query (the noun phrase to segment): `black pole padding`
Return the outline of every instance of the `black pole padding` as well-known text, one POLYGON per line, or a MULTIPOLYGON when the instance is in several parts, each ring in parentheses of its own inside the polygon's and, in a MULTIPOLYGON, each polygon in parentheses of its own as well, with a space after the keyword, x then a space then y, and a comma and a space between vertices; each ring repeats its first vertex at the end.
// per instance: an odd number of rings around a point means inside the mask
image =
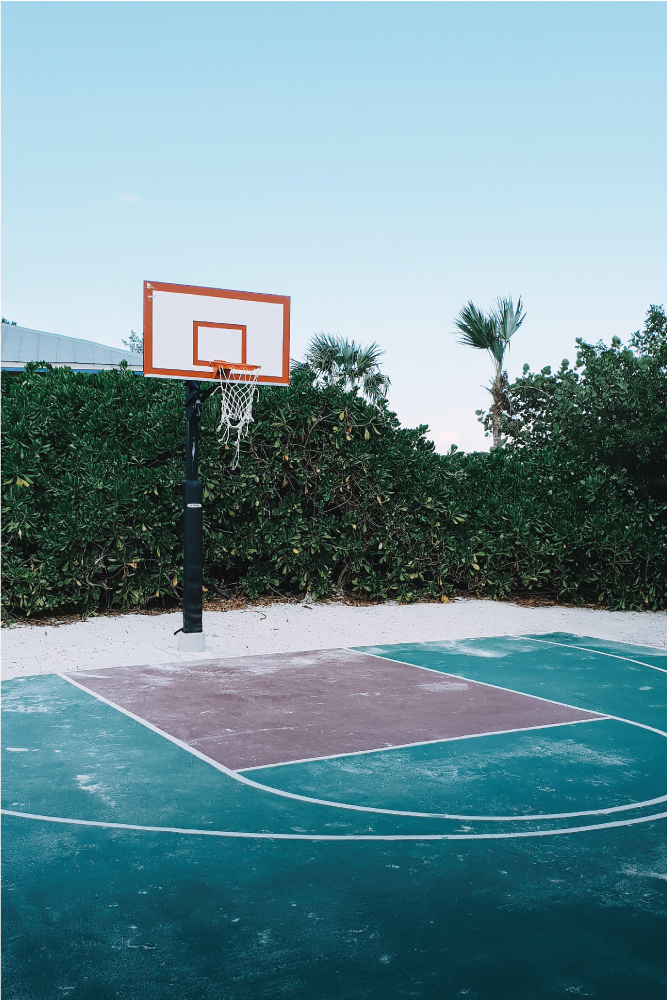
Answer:
POLYGON ((184 513, 183 520, 184 542, 184 571, 182 604, 184 633, 202 633, 202 622, 203 552, 203 512, 202 508, 203 486, 198 477, 198 433, 201 411, 200 382, 188 379, 185 383, 186 449, 186 477, 182 482, 184 513))
POLYGON ((184 508, 183 526, 184 530, 184 572, 182 605, 183 613, 183 633, 202 632, 203 541, 203 512, 202 508, 203 486, 201 480, 182 480, 184 508))

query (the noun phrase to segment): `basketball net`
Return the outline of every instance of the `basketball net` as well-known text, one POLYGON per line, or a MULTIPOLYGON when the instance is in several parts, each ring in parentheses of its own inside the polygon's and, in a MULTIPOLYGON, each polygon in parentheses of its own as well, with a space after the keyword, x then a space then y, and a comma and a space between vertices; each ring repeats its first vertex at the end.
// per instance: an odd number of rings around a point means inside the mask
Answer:
POLYGON ((221 433, 220 442, 226 446, 233 432, 236 436, 236 447, 231 469, 238 467, 241 436, 246 436, 249 425, 253 420, 252 409, 254 400, 258 389, 257 382, 259 366, 240 365, 236 366, 220 364, 217 370, 217 375, 220 380, 221 402, 221 416, 217 431, 221 433))

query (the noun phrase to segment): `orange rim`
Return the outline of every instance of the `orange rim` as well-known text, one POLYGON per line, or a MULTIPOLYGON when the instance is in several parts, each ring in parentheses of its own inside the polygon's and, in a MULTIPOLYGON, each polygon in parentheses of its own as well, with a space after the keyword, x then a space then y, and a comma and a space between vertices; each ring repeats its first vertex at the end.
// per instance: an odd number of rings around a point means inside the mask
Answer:
POLYGON ((216 373, 220 371, 226 372, 235 371, 245 371, 249 372, 258 370, 261 366, 238 363, 233 363, 217 360, 213 362, 208 362, 216 371, 216 373))

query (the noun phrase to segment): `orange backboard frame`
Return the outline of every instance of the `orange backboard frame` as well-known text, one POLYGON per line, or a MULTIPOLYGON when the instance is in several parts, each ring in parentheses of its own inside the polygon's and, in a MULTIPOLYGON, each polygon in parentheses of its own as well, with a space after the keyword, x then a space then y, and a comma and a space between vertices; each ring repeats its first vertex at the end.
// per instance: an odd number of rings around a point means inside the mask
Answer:
POLYGON ((289 381, 290 296, 284 296, 170 283, 144 281, 144 376, 199 380, 206 379, 215 380, 216 374, 211 367, 209 374, 203 370, 207 363, 202 359, 198 359, 198 332, 200 327, 238 329, 242 330, 242 363, 247 364, 247 324, 209 322, 201 318, 192 320, 192 349, 187 352, 192 358, 192 368, 163 368, 153 364, 153 291, 167 292, 244 301, 282 305, 282 371, 280 375, 262 375, 261 367, 257 381, 263 384, 287 385, 289 381))

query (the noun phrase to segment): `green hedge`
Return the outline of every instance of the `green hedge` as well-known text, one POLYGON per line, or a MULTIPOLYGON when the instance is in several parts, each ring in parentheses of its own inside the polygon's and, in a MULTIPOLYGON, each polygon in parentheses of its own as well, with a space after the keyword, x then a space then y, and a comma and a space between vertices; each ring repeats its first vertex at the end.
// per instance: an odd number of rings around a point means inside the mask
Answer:
MULTIPOLYGON (((205 485, 205 587, 209 597, 239 587, 250 596, 308 590, 317 598, 350 588, 374 598, 435 598, 463 591, 500 598, 516 592, 541 592, 564 600, 604 602, 611 607, 659 608, 667 605, 667 508, 654 499, 637 496, 625 474, 581 455, 552 448, 438 456, 425 436, 426 428, 402 429, 393 413, 338 388, 314 389, 305 372, 297 372, 290 388, 262 389, 238 470, 230 470, 232 451, 219 444, 216 433, 216 396, 205 403, 201 434, 201 475, 205 485)), ((71 608, 84 615, 108 608, 124 609, 179 598, 182 570, 180 481, 183 475, 183 388, 180 383, 140 378, 126 370, 92 376, 63 369, 36 372, 35 365, 22 376, 3 374, 3 604, 5 619, 71 608)))

